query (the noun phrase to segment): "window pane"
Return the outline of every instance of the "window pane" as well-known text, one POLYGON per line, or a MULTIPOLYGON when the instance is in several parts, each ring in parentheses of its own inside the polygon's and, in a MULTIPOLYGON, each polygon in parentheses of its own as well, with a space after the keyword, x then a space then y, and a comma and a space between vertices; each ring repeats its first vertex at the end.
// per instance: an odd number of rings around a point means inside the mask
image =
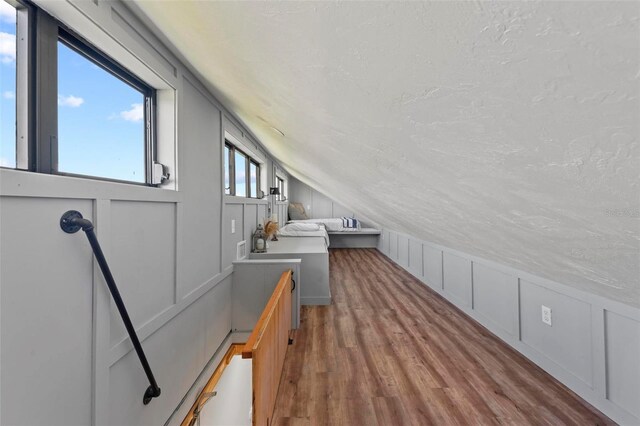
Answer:
POLYGON ((229 159, 230 150, 228 146, 225 146, 224 153, 224 186, 225 190, 224 191, 225 194, 231 194, 230 182, 230 178, 229 159))
POLYGON ((284 198, 284 183, 283 179, 279 178, 278 179, 278 186, 280 194, 278 197, 278 200, 283 200, 284 198))
POLYGON ((235 196, 245 196, 245 198, 247 194, 246 181, 246 157, 240 152, 236 151, 235 154, 235 196))
POLYGON ((16 168, 16 61, 17 51, 16 47, 17 13, 16 9, 4 1, 0 0, 0 93, 2 97, 0 101, 0 167, 16 168))
POLYGON ((67 46, 63 42, 58 43, 58 171, 63 172, 138 182, 145 182, 145 96, 140 92, 67 46))
POLYGON ((257 180, 258 170, 257 166, 253 163, 251 163, 250 166, 250 197, 257 198, 257 180))

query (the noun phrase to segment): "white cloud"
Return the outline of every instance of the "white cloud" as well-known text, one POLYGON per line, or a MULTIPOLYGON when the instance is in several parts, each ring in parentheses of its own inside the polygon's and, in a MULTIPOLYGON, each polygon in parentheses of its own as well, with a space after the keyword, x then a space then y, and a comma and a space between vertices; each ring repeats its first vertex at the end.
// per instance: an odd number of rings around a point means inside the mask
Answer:
MULTIPOLYGON (((10 63, 15 62, 16 58, 16 35, 4 32, 0 32, 0 62, 5 63, 10 63)), ((4 3, 3 1, 0 3, 4 3)))
POLYGON ((15 99, 15 93, 12 91, 6 91, 2 93, 2 97, 5 99, 15 99))
POLYGON ((58 104, 59 106, 78 107, 84 103, 84 99, 80 97, 78 97, 71 95, 66 96, 62 95, 58 95, 58 104))
POLYGON ((16 24, 16 9, 4 1, 0 1, 0 21, 5 22, 11 24, 16 24))
POLYGON ((144 113, 143 104, 136 104, 138 103, 130 105, 132 109, 120 112, 120 117, 127 121, 135 122, 142 121, 144 117, 144 113))
POLYGON ((14 161, 10 161, 7 159, 3 157, 0 157, 0 167, 11 167, 11 168, 15 167, 15 163, 14 161))

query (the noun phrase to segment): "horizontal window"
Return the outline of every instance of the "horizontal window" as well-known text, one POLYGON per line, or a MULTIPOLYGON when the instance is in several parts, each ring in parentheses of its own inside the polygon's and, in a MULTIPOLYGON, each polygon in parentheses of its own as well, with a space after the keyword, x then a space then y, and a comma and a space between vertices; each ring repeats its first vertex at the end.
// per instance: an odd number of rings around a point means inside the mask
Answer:
POLYGON ((142 183, 147 182, 147 166, 151 159, 147 157, 151 135, 148 130, 152 128, 150 109, 153 104, 153 90, 137 80, 119 67, 65 33, 60 38, 58 45, 58 173, 91 176, 142 183))
POLYGON ((0 145, 0 166, 13 167, 44 173, 79 176, 144 184, 159 184, 165 178, 153 176, 154 171, 161 170, 163 176, 165 170, 155 162, 155 90, 130 72, 38 8, 19 3, 17 9, 0 0, 2 33, 2 139, 0 145), (29 134, 19 134, 22 128, 30 130, 29 134), (35 108, 38 104, 38 121, 35 120, 35 108), (16 47, 16 34, 27 35, 18 37, 20 41, 16 47), (27 19, 20 19, 21 14, 28 14, 27 19), (21 75, 34 77, 28 81, 21 75), (37 37, 38 43, 36 52, 34 41, 37 37), (20 57, 34 59, 20 61, 20 57), (21 77, 26 83, 20 84, 21 77))
POLYGON ((285 194, 285 181, 282 177, 276 176, 276 185, 279 191, 279 195, 275 198, 279 201, 285 201, 287 198, 285 194))
POLYGON ((256 160, 243 152, 228 141, 226 141, 224 152, 224 188, 225 194, 229 195, 253 198, 262 198, 263 194, 261 190, 260 173, 260 163, 256 160))

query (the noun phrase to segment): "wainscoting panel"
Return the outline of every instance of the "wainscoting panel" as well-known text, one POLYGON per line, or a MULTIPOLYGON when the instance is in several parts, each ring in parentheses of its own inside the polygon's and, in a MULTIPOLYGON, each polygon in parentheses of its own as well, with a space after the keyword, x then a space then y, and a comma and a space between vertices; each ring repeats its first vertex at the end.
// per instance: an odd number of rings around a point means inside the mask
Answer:
POLYGON ((607 396, 610 401, 640 418, 640 321, 605 310, 606 359, 607 383, 607 396))
POLYGON ((204 310, 205 322, 205 354, 209 355, 215 353, 219 346, 221 341, 225 339, 231 327, 231 311, 232 307, 230 302, 231 298, 231 289, 232 275, 230 275, 203 296, 203 302, 206 307, 204 310))
MULTIPOLYGON (((109 253, 105 253, 112 272, 135 327, 140 327, 172 306, 175 302, 176 264, 176 203, 157 203, 122 201, 111 201, 111 247, 109 253)), ((127 334, 115 304, 111 303, 111 314, 110 339, 112 347, 125 338, 127 334)))
POLYGON ((208 306, 202 297, 166 324, 143 342, 145 352, 156 379, 162 390, 162 396, 149 404, 154 404, 154 410, 138 410, 148 382, 135 351, 130 351, 109 368, 109 425, 162 425, 176 407, 162 404, 163 400, 173 401, 181 399, 187 392, 208 360, 205 351, 204 339, 200 337, 204 334, 207 326, 223 328, 224 320, 222 315, 210 324, 206 324, 208 306), (173 342, 171 346, 166 345, 167 341, 173 342))
POLYGON ((619 424, 626 425, 640 425, 640 314, 640 309, 592 294, 503 265, 384 228, 377 249, 450 302, 619 424), (422 244, 423 276, 417 274, 415 254, 422 244), (552 309, 552 326, 542 323, 542 305, 552 309), (409 261, 405 262, 398 245, 409 241, 409 261))
POLYGON ((447 252, 443 254, 443 263, 444 291, 450 295, 459 302, 465 306, 471 306, 472 302, 472 265, 470 260, 461 257, 447 252))
POLYGON ((93 257, 90 245, 82 231, 72 235, 64 233, 59 226, 60 216, 69 209, 79 210, 83 216, 93 220, 94 209, 91 200, 1 197, 0 234, 2 238, 0 264, 0 279, 2 295, 0 302, 0 367, 2 378, 2 425, 42 425, 91 424, 91 408, 93 257), (61 391, 69 401, 74 401, 74 406, 61 404, 58 396, 61 391), (25 400, 30 408, 25 410, 25 400))
POLYGON ((244 204, 243 238, 247 243, 250 248, 250 243, 251 237, 253 233, 257 227, 258 219, 258 204, 244 204))
POLYGON ((378 241, 378 250, 382 252, 384 254, 388 256, 389 256, 389 244, 390 238, 389 231, 385 230, 382 230, 381 233, 380 237, 378 241))
POLYGON ((404 268, 408 268, 409 264, 409 238, 403 235, 399 235, 397 238, 397 243, 398 263, 404 267, 404 268))
POLYGON ((521 338, 522 342, 542 353, 584 382, 589 386, 593 384, 591 350, 591 308, 589 304, 529 282, 522 279, 520 287, 521 325, 521 338), (541 309, 543 305, 552 309, 552 327, 541 321, 541 309))
POLYGON ((257 206, 258 210, 258 223, 264 223, 264 220, 267 216, 267 205, 265 204, 261 204, 257 206))
POLYGON ((420 241, 413 239, 409 239, 409 270, 416 276, 421 278, 423 275, 423 255, 422 244, 420 241))
POLYGON ((514 338, 518 338, 519 326, 518 278, 504 273, 482 264, 474 263, 473 268, 473 305, 478 314, 481 319, 480 322, 492 328, 498 328, 503 330, 514 338))
POLYGON ((394 233, 390 233, 389 236, 389 257, 395 261, 398 261, 398 234, 394 233))
POLYGON ((443 259, 442 257, 443 251, 423 244, 424 279, 424 280, 431 288, 443 289, 443 271, 442 273, 443 259))
POLYGON ((236 249, 237 243, 241 241, 244 237, 244 204, 234 204, 226 203, 223 215, 222 232, 224 249, 222 254, 223 264, 223 270, 226 270, 232 266, 232 261, 234 261, 236 257, 236 249), (232 220, 235 220, 235 232, 232 234, 232 220))

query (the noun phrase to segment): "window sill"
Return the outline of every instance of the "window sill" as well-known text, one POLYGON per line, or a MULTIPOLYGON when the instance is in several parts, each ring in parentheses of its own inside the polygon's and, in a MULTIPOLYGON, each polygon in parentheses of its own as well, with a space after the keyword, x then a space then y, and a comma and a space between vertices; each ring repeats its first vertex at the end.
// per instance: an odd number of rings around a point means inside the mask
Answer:
POLYGON ((224 204, 261 204, 266 205, 268 204, 268 200, 266 197, 262 199, 251 198, 235 196, 224 194, 224 204))
POLYGON ((181 193, 172 189, 159 188, 142 185, 107 181, 68 176, 47 174, 11 169, 1 168, 0 173, 0 196, 34 197, 53 198, 86 199, 104 199, 130 201, 180 202, 184 199, 181 193))

